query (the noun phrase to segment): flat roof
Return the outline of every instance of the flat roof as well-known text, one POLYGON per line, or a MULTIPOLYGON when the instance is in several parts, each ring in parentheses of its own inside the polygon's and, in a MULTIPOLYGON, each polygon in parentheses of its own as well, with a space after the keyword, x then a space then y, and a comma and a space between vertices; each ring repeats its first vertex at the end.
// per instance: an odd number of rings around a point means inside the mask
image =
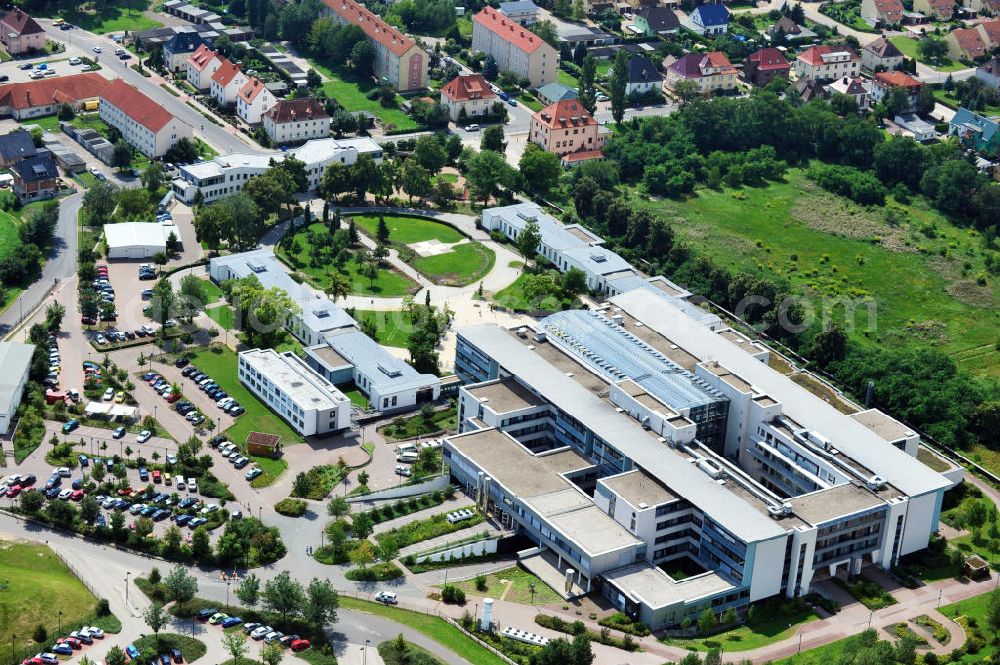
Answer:
POLYGON ((347 367, 352 366, 350 362, 343 357, 327 344, 323 344, 308 348, 310 353, 316 356, 325 362, 331 368, 347 367))
POLYGON ((170 233, 174 233, 177 240, 181 240, 179 231, 174 224, 162 224, 155 222, 122 222, 107 224, 103 227, 106 240, 109 249, 127 247, 165 246, 170 233))
POLYGON ((637 508, 641 508, 643 503, 650 508, 680 499, 677 495, 641 469, 636 469, 622 474, 601 479, 598 482, 603 484, 637 508))
POLYGON ((910 496, 917 496, 949 487, 950 483, 943 477, 904 452, 887 443, 879 436, 856 420, 844 415, 831 405, 717 334, 708 333, 706 329, 670 303, 640 289, 613 297, 611 302, 624 310, 640 313, 645 326, 651 328, 704 360, 715 359, 749 381, 760 390, 781 402, 785 413, 805 427, 822 433, 841 452, 885 478, 901 491, 910 496))
POLYGON ((301 407, 322 410, 334 408, 346 401, 347 397, 331 383, 311 369, 296 355, 291 350, 280 354, 271 349, 254 349, 241 352, 240 356, 246 363, 259 371, 269 380, 276 385, 301 407))
POLYGON ((713 572, 707 572, 678 582, 669 577, 664 571, 647 563, 637 563, 619 569, 603 573, 605 579, 630 597, 633 601, 642 603, 653 609, 657 609, 684 602, 690 602, 736 589, 736 587, 721 576, 713 572))
POLYGON ((508 377, 498 381, 475 385, 465 389, 480 401, 485 403, 486 407, 497 413, 504 413, 543 405, 547 403, 513 378, 508 377))
POLYGON ((887 442, 893 442, 917 436, 916 433, 902 423, 875 408, 855 413, 849 416, 877 434, 887 442))
POLYGON ((550 526, 561 533, 589 554, 596 555, 639 545, 643 542, 628 531, 605 512, 591 502, 588 506, 552 515, 547 517, 550 526))
POLYGON ((0 342, 0 367, 4 368, 0 376, 0 409, 8 416, 14 413, 18 406, 14 401, 14 396, 31 364, 34 352, 35 345, 12 342, 0 342))
POLYGON ((372 385, 381 393, 428 387, 438 385, 440 380, 436 375, 418 373, 411 365, 389 353, 386 349, 357 329, 341 329, 333 332, 325 336, 327 343, 341 356, 349 361, 359 372, 367 377, 372 385))
POLYGON ((843 516, 886 505, 886 501, 874 494, 866 488, 852 483, 848 483, 787 499, 792 504, 795 514, 810 524, 818 526, 843 516))

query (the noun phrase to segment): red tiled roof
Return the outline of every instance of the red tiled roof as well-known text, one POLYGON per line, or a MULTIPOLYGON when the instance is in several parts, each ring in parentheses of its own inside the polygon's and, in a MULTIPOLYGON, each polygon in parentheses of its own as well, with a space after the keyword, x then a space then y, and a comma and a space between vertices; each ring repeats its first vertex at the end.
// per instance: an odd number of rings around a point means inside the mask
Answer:
POLYGON ((88 72, 47 79, 17 83, 0 84, 0 106, 11 106, 15 111, 57 103, 72 102, 97 97, 109 82, 100 75, 93 72, 88 72))
POLYGON ((950 34, 956 41, 960 49, 973 58, 986 54, 987 46, 980 33, 976 28, 961 28, 953 30, 950 34))
POLYGON ((706 66, 714 68, 731 69, 732 65, 727 56, 724 53, 717 51, 706 53, 701 62, 701 66, 706 66))
POLYGON ((985 21, 979 24, 978 28, 986 43, 987 50, 997 47, 1000 42, 1000 19, 993 19, 995 20, 985 21))
POLYGON ((593 159, 604 159, 604 153, 599 150, 588 150, 586 151, 579 151, 562 155, 561 160, 567 164, 585 161, 593 159))
POLYGON ((392 51, 395 55, 400 56, 415 45, 415 41, 354 0, 323 0, 325 5, 332 11, 348 23, 361 27, 369 38, 392 51))
POLYGON ((899 87, 910 89, 911 88, 919 90, 922 86, 921 82, 901 71, 889 71, 887 72, 879 72, 874 75, 875 81, 883 86, 888 88, 899 87))
POLYGON ((550 105, 535 113, 533 119, 551 129, 559 129, 567 127, 576 127, 597 126, 597 122, 577 100, 562 100, 550 105))
POLYGON ((157 132, 175 117, 161 105, 145 95, 135 87, 120 79, 116 79, 107 85, 101 95, 101 103, 114 106, 130 118, 153 132, 157 132))
POLYGON ((516 22, 511 21, 498 11, 487 6, 474 16, 473 20, 508 42, 512 43, 519 49, 527 53, 531 53, 538 49, 545 42, 538 36, 526 29, 516 22))
POLYGON ((224 87, 228 85, 236 76, 240 72, 240 68, 226 58, 220 56, 222 61, 220 66, 212 76, 212 81, 224 87))
POLYGON ((212 51, 207 45, 202 44, 196 51, 189 56, 188 63, 197 71, 202 71, 217 57, 214 51, 212 51))
POLYGON ((302 120, 317 120, 330 118, 323 105, 314 98, 310 97, 284 100, 280 100, 265 114, 277 124, 302 120))
POLYGON ((477 74, 458 76, 441 88, 441 93, 453 101, 465 101, 475 99, 492 99, 496 96, 489 84, 482 75, 477 74))
POLYGON ((943 13, 952 14, 954 9, 954 0, 928 0, 929 6, 937 13, 943 13))
POLYGON ((881 14, 901 14, 904 9, 901 0, 875 0, 874 4, 877 12, 881 14))
POLYGON ((6 13, 0 21, 0 25, 19 36, 41 33, 45 30, 30 16, 20 9, 15 9, 6 13))
POLYGON ((810 65, 824 65, 822 56, 837 53, 849 53, 851 62, 857 61, 858 57, 854 50, 847 46, 841 45, 816 45, 808 48, 797 56, 798 59, 803 61, 810 65))
POLYGON ((255 77, 251 77, 244 85, 238 93, 239 98, 248 104, 252 103, 253 101, 261 91, 265 90, 265 83, 255 77))
POLYGON ((786 70, 790 69, 790 65, 781 51, 773 47, 764 47, 753 53, 748 56, 748 61, 757 63, 757 69, 763 71, 786 70))

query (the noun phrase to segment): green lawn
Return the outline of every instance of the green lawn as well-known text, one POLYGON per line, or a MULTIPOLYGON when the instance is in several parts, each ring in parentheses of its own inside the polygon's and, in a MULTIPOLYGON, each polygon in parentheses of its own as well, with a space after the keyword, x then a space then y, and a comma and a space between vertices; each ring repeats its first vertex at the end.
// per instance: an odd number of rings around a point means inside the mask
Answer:
POLYGON ((943 62, 937 65, 933 65, 925 61, 920 57, 918 48, 919 40, 910 37, 902 36, 890 37, 891 42, 907 57, 919 60, 924 64, 940 72, 952 72, 967 68, 969 66, 959 62, 950 60, 946 57, 943 62))
POLYGON ((348 397, 352 403, 362 409, 367 409, 369 405, 369 400, 358 388, 352 388, 354 389, 343 390, 344 395, 348 397))
POLYGON ((59 0, 51 11, 39 15, 46 16, 60 16, 76 26, 98 34, 103 34, 111 32, 139 31, 160 27, 164 24, 143 15, 143 11, 149 8, 150 4, 149 0, 99 0, 79 3, 72 0, 59 0))
MULTIPOLYGON (((406 245, 423 241, 435 239, 443 243, 455 243, 466 237, 452 226, 427 218, 386 215, 382 216, 390 232, 389 238, 391 243, 406 245)), ((372 238, 376 237, 379 219, 378 215, 359 215, 350 217, 360 229, 372 238)))
POLYGON ((472 241, 452 246, 450 252, 425 257, 417 256, 411 261, 411 265, 421 273, 436 284, 450 286, 463 286, 480 281, 492 268, 496 258, 494 252, 477 241, 472 241))
POLYGON ((223 297, 223 292, 215 283, 208 279, 204 279, 205 283, 203 287, 205 298, 205 304, 212 304, 220 301, 223 297))
POLYGON ((205 314, 211 319, 227 330, 233 330, 235 327, 235 313, 233 308, 229 304, 216 307, 212 307, 205 309, 205 314))
POLYGON ((98 181, 96 177, 89 172, 85 171, 74 175, 74 178, 80 182, 82 186, 88 189, 94 186, 98 181))
MULTIPOLYGON (((349 112, 365 111, 373 113, 379 119, 383 129, 392 130, 418 129, 416 121, 399 108, 385 108, 377 101, 367 99, 366 93, 373 88, 374 84, 368 81, 358 82, 351 80, 349 76, 341 70, 336 72, 312 60, 313 68, 329 80, 322 84, 322 88, 328 97, 335 99, 349 112)), ((402 104, 402 98, 397 95, 396 99, 397 105, 402 104)))
POLYGON ((556 82, 563 84, 575 90, 579 87, 579 83, 578 79, 564 69, 560 68, 557 71, 557 77, 556 82))
POLYGON ((773 662, 772 665, 827 665, 840 662, 842 656, 847 656, 858 649, 861 639, 860 635, 855 635, 795 655, 773 662))
POLYGON ((541 102, 540 102, 533 96, 526 92, 522 92, 518 97, 519 101, 533 111, 537 112, 544 108, 541 102))
MULTIPOLYGON (((962 105, 954 94, 947 91, 942 88, 938 88, 933 90, 935 99, 945 105, 955 109, 959 108, 962 105)), ((988 105, 978 111, 978 112, 985 116, 991 116, 1000 115, 1000 106, 990 106, 988 105)))
POLYGON ((506 665, 506 661, 488 650, 440 617, 388 606, 341 595, 340 602, 341 609, 360 611, 383 617, 417 630, 469 662, 478 665, 506 665))
POLYGON ((0 630, 10 650, 12 638, 18 651, 31 650, 30 656, 39 650, 31 638, 32 631, 39 624, 44 625, 50 637, 58 634, 60 617, 49 602, 38 602, 42 599, 58 599, 58 608, 62 614, 62 625, 65 633, 76 630, 92 618, 98 601, 82 583, 46 545, 3 541, 0 544, 0 578, 9 584, 8 588, 0 592, 0 630))
POLYGON ((225 433, 229 439, 242 445, 250 432, 255 431, 280 435, 284 445, 301 442, 302 438, 283 420, 276 415, 253 395, 239 382, 237 371, 238 363, 236 354, 229 349, 217 346, 201 350, 192 358, 192 362, 199 370, 208 374, 231 396, 235 398, 246 410, 225 433))
POLYGON ((195 661, 204 656, 207 651, 205 643, 192 637, 173 633, 160 633, 156 636, 150 635, 139 638, 132 643, 144 655, 148 654, 151 658, 155 658, 156 654, 169 652, 173 648, 179 648, 183 655, 184 662, 189 663, 195 661))
POLYGON ((378 652, 385 665, 443 665, 443 663, 426 650, 414 644, 404 641, 401 646, 396 639, 381 642, 378 646, 378 652))
MULTIPOLYGON (((933 346, 950 355, 961 368, 974 373, 1000 375, 1000 353, 996 350, 997 298, 1000 294, 1000 282, 991 279, 987 286, 976 286, 975 276, 986 271, 981 254, 982 238, 976 231, 957 228, 917 197, 907 206, 891 203, 902 211, 903 221, 894 227, 886 223, 884 208, 866 209, 817 188, 798 169, 790 169, 785 180, 765 187, 717 191, 700 188, 694 198, 683 202, 665 200, 635 204, 649 206, 658 215, 678 221, 673 225, 680 240, 733 269, 749 269, 791 282, 795 291, 809 296, 818 307, 822 298, 845 298, 857 301, 854 336, 861 340, 868 327, 866 298, 875 302, 877 326, 872 338, 883 344, 933 346)), ((833 318, 844 318, 842 306, 833 318)))
POLYGON ((998 651, 998 644, 994 641, 992 632, 987 628, 988 624, 986 619, 990 597, 995 592, 982 594, 954 604, 944 606, 940 608, 941 613, 959 623, 968 632, 980 632, 979 637, 983 637, 981 631, 985 632, 985 639, 976 641, 984 646, 976 653, 965 653, 959 660, 952 660, 953 663, 982 663, 989 662, 998 651), (971 628, 968 619, 974 619, 977 625, 971 628))
POLYGON ((380 433, 389 441, 407 439, 444 430, 450 432, 457 432, 457 408, 451 407, 447 409, 434 411, 433 418, 429 421, 420 413, 407 417, 399 416, 390 423, 379 428, 380 433))
POLYGON ((803 625, 819 618, 809 607, 803 607, 789 614, 775 611, 760 612, 764 617, 752 625, 744 625, 703 638, 682 639, 672 638, 664 639, 663 643, 694 651, 708 651, 721 648, 725 653, 752 650, 784 640, 792 636, 803 625))
POLYGON ((527 604, 533 603, 539 605, 551 604, 561 602, 562 598, 539 578, 522 568, 516 566, 484 576, 487 585, 485 591, 477 589, 475 579, 465 580, 453 584, 465 591, 467 595, 486 597, 499 598, 509 585, 505 601, 527 604), (531 588, 534 583, 534 593, 532 597, 531 588))
MULTIPOLYGON (((347 276, 352 285, 352 294, 373 295, 387 297, 396 297, 416 292, 418 286, 404 275, 390 268, 380 268, 374 284, 366 277, 360 275, 358 263, 352 259, 346 263, 342 272, 347 276)), ((301 250, 293 257, 284 243, 278 250, 278 256, 295 269, 301 271, 317 289, 327 288, 331 266, 326 265, 314 266, 310 264, 312 248, 307 240, 307 229, 302 229, 295 234, 301 250)), ((318 232, 326 232, 326 227, 321 223, 313 223, 308 229, 318 232)))
POLYGON ((559 311, 572 307, 572 301, 566 298, 560 299, 555 296, 548 296, 537 302, 528 298, 524 291, 524 284, 526 279, 530 279, 526 273, 522 273, 513 283, 495 294, 492 300, 505 307, 515 310, 539 310, 551 312, 559 311))
POLYGON ((6 257, 19 243, 18 224, 17 219, 12 215, 5 211, 0 211, 0 258, 6 257))
POLYGON ((412 322, 408 313, 400 311, 383 311, 355 310, 354 317, 359 323, 370 320, 375 324, 377 333, 375 339, 380 345, 406 348, 413 330, 412 322))
POLYGON ((266 457, 251 456, 251 461, 262 469, 265 473, 251 481, 252 488, 260 488, 269 486, 275 482, 283 472, 288 469, 288 463, 282 458, 275 459, 266 457))

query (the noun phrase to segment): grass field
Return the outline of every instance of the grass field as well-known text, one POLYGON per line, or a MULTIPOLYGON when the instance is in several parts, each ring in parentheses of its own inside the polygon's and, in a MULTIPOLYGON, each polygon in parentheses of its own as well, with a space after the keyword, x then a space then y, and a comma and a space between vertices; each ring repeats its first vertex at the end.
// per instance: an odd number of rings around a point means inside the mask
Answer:
POLYGON ((578 79, 564 69, 560 68, 557 71, 557 77, 556 82, 567 86, 575 90, 579 87, 579 83, 578 79))
POLYGON ((359 323, 370 320, 375 323, 377 332, 376 340, 380 345, 406 348, 413 329, 411 320, 407 312, 397 311, 383 311, 355 310, 354 317, 359 323))
POLYGON ((288 469, 288 463, 282 458, 274 459, 265 457, 251 456, 251 461, 262 469, 265 472, 250 482, 253 488, 260 488, 269 486, 275 482, 283 472, 288 469))
POLYGON ((436 284, 450 286, 464 286, 479 281, 492 269, 495 261, 495 255, 492 250, 477 242, 469 242, 452 246, 452 251, 432 256, 422 257, 418 256, 411 261, 411 265, 421 273, 436 284))
POLYGON ((920 57, 918 47, 919 41, 913 38, 904 36, 890 37, 891 42, 907 57, 919 60, 924 64, 940 72, 952 72, 967 68, 965 64, 945 58, 943 62, 937 65, 933 65, 925 61, 920 57))
POLYGON ((45 626, 50 637, 58 634, 59 618, 52 606, 40 599, 58 599, 58 607, 62 612, 62 626, 66 633, 76 629, 92 618, 98 601, 82 583, 47 546, 31 543, 15 543, 0 540, 0 579, 8 581, 9 587, 0 594, 0 632, 8 643, 13 639, 18 651, 38 648, 31 639, 33 629, 40 624, 45 626))
POLYGON ((0 211, 0 258, 6 257, 17 245, 19 241, 18 228, 18 221, 14 216, 5 211, 0 211))
POLYGON ((205 309, 205 314, 211 319, 227 330, 233 330, 235 327, 235 313, 233 308, 228 305, 217 306, 205 309))
MULTIPOLYGON (((886 222, 884 208, 863 208, 812 185, 799 170, 791 169, 784 182, 736 191, 699 190, 696 197, 684 202, 661 200, 647 205, 672 222, 680 239, 732 269, 760 270, 763 274, 788 279, 796 290, 810 297, 819 316, 825 303, 842 298, 857 302, 855 338, 862 338, 870 323, 874 324, 873 338, 884 344, 934 346, 951 355, 958 365, 972 373, 1000 375, 1000 355, 996 348, 998 284, 991 280, 984 286, 976 285, 976 276, 985 271, 980 249, 982 240, 977 232, 955 227, 919 199, 906 206, 893 203, 904 219, 894 227, 886 222)), ((833 311, 833 318, 843 318, 843 304, 833 311)))
POLYGON ((386 618, 414 629, 432 639, 467 661, 479 665, 506 665, 506 661, 488 650, 440 617, 420 613, 395 607, 388 607, 378 603, 361 600, 341 595, 340 602, 340 609, 360 611, 386 618))
POLYGON ((531 573, 519 567, 511 567, 485 576, 487 588, 483 591, 477 589, 474 579, 453 583, 469 595, 498 598, 506 591, 505 601, 528 604, 543 605, 562 602, 562 598, 539 578, 531 573), (534 594, 532 600, 531 585, 534 584, 534 594))
POLYGON ((245 413, 237 418, 235 424, 225 431, 230 440, 242 444, 250 432, 255 431, 280 435, 284 444, 301 442, 303 438, 254 396, 239 382, 237 371, 237 356, 233 351, 217 346, 204 349, 196 354, 192 359, 192 363, 219 383, 223 390, 236 399, 245 409, 245 413))
MULTIPOLYGON (((385 108, 376 100, 367 100, 366 93, 374 87, 374 83, 352 81, 340 71, 334 71, 312 60, 313 68, 329 80, 322 84, 322 88, 328 97, 335 99, 349 112, 367 111, 373 113, 379 120, 384 129, 388 130, 417 129, 419 126, 416 121, 399 108, 385 108)), ((402 97, 396 96, 397 105, 402 102, 402 97)))
POLYGON ((512 284, 493 295, 493 300, 504 307, 516 310, 536 310, 554 312, 570 308, 573 304, 572 300, 564 298, 560 299, 554 296, 549 296, 537 302, 530 300, 524 292, 524 283, 527 278, 526 274, 521 274, 512 284))
POLYGON ((974 619, 976 624, 975 630, 980 630, 986 632, 986 638, 983 642, 983 646, 976 654, 966 653, 958 660, 952 660, 953 663, 988 663, 998 651, 998 644, 992 640, 993 634, 988 628, 986 619, 991 593, 985 593, 954 604, 944 606, 940 608, 941 613, 959 623, 968 633, 970 624, 969 619, 974 619))
MULTIPOLYGON (((428 218, 406 217, 386 215, 382 217, 390 231, 389 239, 391 243, 406 245, 418 242, 436 239, 443 243, 455 243, 466 237, 455 228, 428 218)), ((372 238, 376 237, 379 219, 378 215, 361 215, 351 217, 359 228, 372 238)))
MULTIPOLYGON (((933 90, 935 99, 945 105, 957 110, 961 105, 957 97, 942 88, 938 88, 933 90)), ((991 116, 1000 115, 1000 106, 991 106, 987 105, 978 112, 985 116, 991 116)))
POLYGON ((60 16, 81 28, 99 34, 127 31, 140 31, 160 27, 164 24, 143 15, 143 11, 149 8, 150 4, 149 0, 92 0, 80 3, 69 0, 60 0, 55 7, 55 11, 42 15, 60 16))
POLYGON ((752 650, 792 637, 800 627, 819 618, 810 608, 805 608, 788 615, 778 612, 762 612, 765 617, 752 625, 743 625, 705 638, 681 639, 672 638, 661 640, 666 644, 694 651, 709 651, 713 649, 721 649, 726 653, 752 650))
MULTIPOLYGON (((366 277, 360 275, 358 263, 352 259, 345 264, 343 272, 352 283, 352 293, 362 295, 374 295, 386 297, 402 296, 417 291, 417 285, 403 274, 388 268, 379 268, 377 280, 373 283, 366 277)), ((301 248, 298 254, 292 258, 286 244, 279 248, 278 255, 287 263, 307 276, 311 284, 320 289, 327 288, 331 266, 312 266, 309 262, 313 250, 307 238, 307 229, 302 229, 295 234, 301 248)), ((316 223, 307 228, 317 232, 326 232, 325 227, 322 223, 316 223)))
POLYGON ((205 283, 203 287, 204 293, 206 299, 205 304, 212 304, 223 299, 223 291, 214 283, 211 280, 205 279, 205 283))

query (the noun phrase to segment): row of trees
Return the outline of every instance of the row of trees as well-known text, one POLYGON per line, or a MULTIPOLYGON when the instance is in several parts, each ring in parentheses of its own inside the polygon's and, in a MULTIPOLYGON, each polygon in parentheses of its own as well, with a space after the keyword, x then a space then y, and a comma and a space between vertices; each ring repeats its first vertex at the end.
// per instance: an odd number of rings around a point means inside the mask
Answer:
POLYGON ((4 300, 4 294, 8 288, 25 287, 40 278, 44 260, 53 241, 59 218, 59 207, 57 201, 47 201, 26 214, 17 231, 19 242, 12 243, 8 252, 0 258, 0 303, 4 300))

